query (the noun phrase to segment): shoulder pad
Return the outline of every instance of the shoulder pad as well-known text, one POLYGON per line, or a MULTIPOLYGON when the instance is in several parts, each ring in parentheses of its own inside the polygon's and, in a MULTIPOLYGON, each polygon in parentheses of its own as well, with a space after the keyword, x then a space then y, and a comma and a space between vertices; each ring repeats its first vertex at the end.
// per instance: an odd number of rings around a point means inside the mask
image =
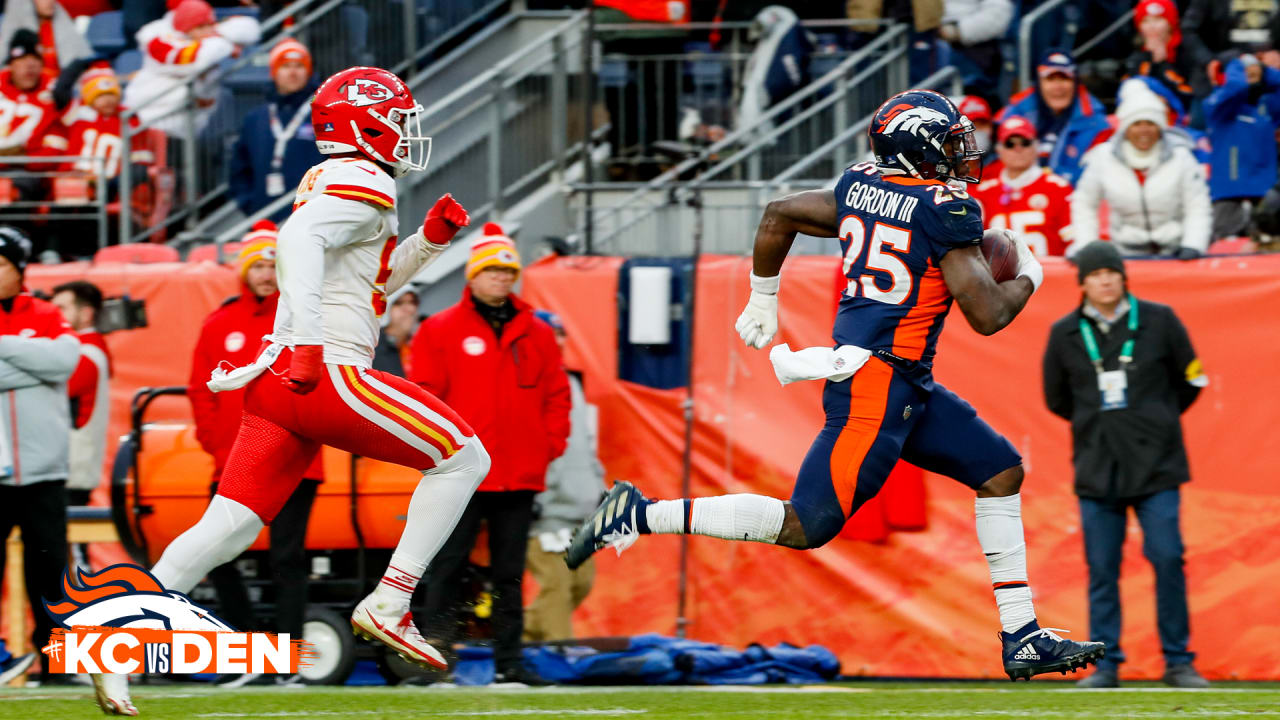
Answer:
POLYGON ((394 209, 396 198, 396 184, 392 177, 373 162, 365 160, 349 160, 351 161, 333 163, 325 168, 319 179, 321 186, 320 193, 355 201, 364 202, 381 210, 394 209))

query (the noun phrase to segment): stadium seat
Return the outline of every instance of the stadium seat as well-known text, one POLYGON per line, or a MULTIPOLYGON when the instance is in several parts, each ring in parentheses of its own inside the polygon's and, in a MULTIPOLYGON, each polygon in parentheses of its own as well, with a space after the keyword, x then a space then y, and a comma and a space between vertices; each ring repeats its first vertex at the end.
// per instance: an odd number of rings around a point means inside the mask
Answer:
MULTIPOLYGON (((217 262, 217 246, 215 242, 210 244, 202 245, 192 249, 187 257, 187 262, 217 262)), ((228 259, 227 262, 234 262, 234 259, 243 245, 241 242, 230 242, 224 244, 224 257, 228 259)))
POLYGON ((86 38, 95 51, 103 55, 114 56, 124 51, 131 44, 124 34, 123 29, 123 11, 109 11, 96 14, 90 19, 86 38))
POLYGON ((1229 255, 1250 253, 1254 251, 1254 245, 1252 240, 1247 237, 1235 237, 1231 238, 1225 238, 1212 243, 1208 249, 1207 254, 1212 255, 1229 255))
POLYGON ((141 68, 143 61, 143 56, 140 50, 134 49, 128 49, 118 55, 113 62, 113 68, 116 74, 121 78, 123 82, 127 83, 130 77, 141 68))
POLYGON ((53 202, 57 205, 86 205, 91 203, 93 193, 91 180, 81 177, 64 176, 53 178, 52 187, 53 202))
POLYGON ((123 245, 108 246, 98 250, 93 259, 93 263, 153 263, 176 262, 180 260, 178 251, 167 245, 148 243, 132 243, 123 245))

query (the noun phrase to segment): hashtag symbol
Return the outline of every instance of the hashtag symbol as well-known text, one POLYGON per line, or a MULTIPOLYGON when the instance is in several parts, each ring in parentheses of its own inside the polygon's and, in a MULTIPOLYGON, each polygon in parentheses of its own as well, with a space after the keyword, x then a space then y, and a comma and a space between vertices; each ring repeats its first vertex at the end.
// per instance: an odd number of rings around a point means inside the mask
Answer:
POLYGON ((54 661, 60 660, 60 656, 63 643, 60 641, 55 640, 41 650, 42 652, 49 656, 54 661))

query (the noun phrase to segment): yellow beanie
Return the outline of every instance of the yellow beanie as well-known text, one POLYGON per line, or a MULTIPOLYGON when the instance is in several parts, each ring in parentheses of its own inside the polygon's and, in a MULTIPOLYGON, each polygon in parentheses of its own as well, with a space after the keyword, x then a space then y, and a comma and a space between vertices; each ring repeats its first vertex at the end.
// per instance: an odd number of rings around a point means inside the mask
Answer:
POLYGON ((262 220, 255 224, 249 233, 244 236, 237 260, 238 274, 241 280, 245 280, 249 268, 255 262, 261 260, 276 260, 277 226, 269 220, 262 220))
POLYGON ((521 263, 515 243, 503 233, 502 227, 495 223, 486 223, 483 229, 483 236, 474 243, 465 270, 466 277, 469 282, 481 271, 488 268, 510 268, 519 273, 521 269, 521 263))

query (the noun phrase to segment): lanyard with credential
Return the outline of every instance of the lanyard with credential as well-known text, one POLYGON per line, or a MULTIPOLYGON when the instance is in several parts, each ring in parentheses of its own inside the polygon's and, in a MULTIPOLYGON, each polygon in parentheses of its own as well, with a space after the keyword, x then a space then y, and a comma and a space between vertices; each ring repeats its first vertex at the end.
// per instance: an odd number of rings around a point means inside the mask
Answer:
MULTIPOLYGON (((1130 336, 1122 346, 1119 359, 1122 371, 1133 359, 1136 332, 1139 326, 1138 315, 1138 306, 1135 298, 1131 293, 1128 297, 1129 304, 1128 321, 1130 336)), ((1098 374, 1103 373, 1103 364, 1097 342, 1092 329, 1087 320, 1082 317, 1079 321, 1079 326, 1086 350, 1098 374)))
POLYGON ((268 104, 270 127, 275 140, 271 162, 272 171, 279 172, 283 165, 283 159, 288 140, 294 136, 302 124, 309 115, 309 103, 303 102, 287 126, 281 127, 275 103, 268 104))

